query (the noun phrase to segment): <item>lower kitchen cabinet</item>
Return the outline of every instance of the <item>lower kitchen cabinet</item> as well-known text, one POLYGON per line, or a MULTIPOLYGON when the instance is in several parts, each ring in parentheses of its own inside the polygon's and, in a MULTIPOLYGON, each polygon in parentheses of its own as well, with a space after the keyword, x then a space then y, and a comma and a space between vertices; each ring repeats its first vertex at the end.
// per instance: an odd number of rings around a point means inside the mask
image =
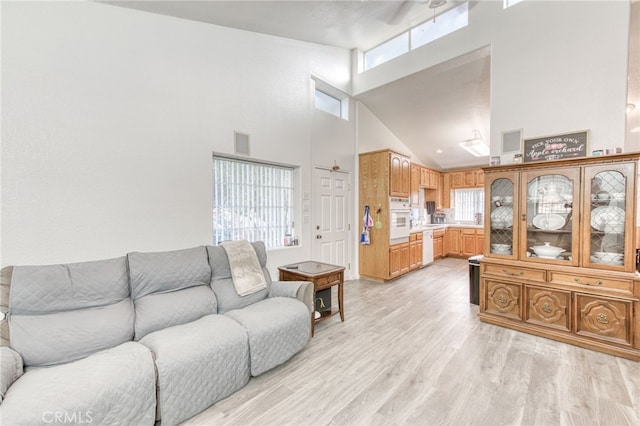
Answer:
POLYGON ((445 230, 435 230, 433 235, 434 255, 434 259, 440 259, 445 256, 444 247, 444 240, 445 230))
POLYGON ((406 243, 397 244, 389 246, 389 277, 394 278, 410 271, 410 246, 408 242, 406 243))
POLYGON ((410 234, 409 245, 409 270, 414 270, 422 266, 423 246, 423 237, 422 232, 419 232, 410 234))
POLYGON ((460 228, 447 228, 445 232, 445 238, 444 240, 445 246, 444 250, 447 255, 459 256, 461 252, 460 250, 461 230, 460 228))
POLYGON ((445 251, 446 255, 452 256, 469 257, 478 254, 482 254, 484 249, 484 229, 480 228, 459 227, 451 226, 445 230, 445 251))

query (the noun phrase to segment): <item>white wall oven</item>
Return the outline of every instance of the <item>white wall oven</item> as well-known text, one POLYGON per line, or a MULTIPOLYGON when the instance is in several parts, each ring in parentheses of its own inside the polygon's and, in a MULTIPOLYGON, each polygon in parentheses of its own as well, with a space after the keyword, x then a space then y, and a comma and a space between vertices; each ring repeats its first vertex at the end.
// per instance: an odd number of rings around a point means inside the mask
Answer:
POLYGON ((410 223, 411 213, 409 201, 409 198, 403 198, 391 197, 389 205, 390 207, 390 243, 393 244, 408 242, 410 231, 410 223))

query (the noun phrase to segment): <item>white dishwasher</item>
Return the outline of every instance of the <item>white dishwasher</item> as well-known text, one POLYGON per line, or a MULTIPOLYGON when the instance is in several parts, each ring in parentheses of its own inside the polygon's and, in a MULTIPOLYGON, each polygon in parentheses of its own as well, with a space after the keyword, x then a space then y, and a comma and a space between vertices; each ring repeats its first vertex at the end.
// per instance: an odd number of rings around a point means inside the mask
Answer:
POLYGON ((423 259, 422 257, 423 266, 433 263, 434 259, 433 233, 433 230, 429 229, 425 229, 427 230, 423 230, 423 259))

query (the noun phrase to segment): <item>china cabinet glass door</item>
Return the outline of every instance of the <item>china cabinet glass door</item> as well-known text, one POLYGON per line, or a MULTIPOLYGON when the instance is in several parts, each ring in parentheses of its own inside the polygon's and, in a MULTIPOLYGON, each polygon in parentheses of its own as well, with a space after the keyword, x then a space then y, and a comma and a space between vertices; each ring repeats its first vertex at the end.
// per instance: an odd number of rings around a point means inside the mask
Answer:
POLYGON ((633 206, 628 204, 629 200, 633 200, 633 167, 630 163, 621 165, 613 165, 591 166, 586 168, 585 176, 586 180, 585 195, 583 206, 584 215, 582 260, 583 266, 616 270, 633 271, 635 263, 635 257, 630 255, 634 252, 631 246, 634 221, 633 214, 633 206))
POLYGON ((489 235, 485 247, 485 254, 489 253, 492 256, 496 256, 513 258, 517 258, 517 233, 518 226, 517 217, 518 197, 517 174, 508 173, 498 173, 492 176, 487 185, 489 192, 485 197, 488 206, 487 210, 488 214, 485 219, 486 223, 485 227, 489 229, 489 235))
POLYGON ((536 262, 555 263, 570 265, 578 265, 579 218, 573 218, 574 202, 579 208, 579 190, 580 174, 579 169, 558 169, 554 170, 523 172, 522 177, 522 194, 520 207, 522 228, 526 228, 526 232, 521 232, 520 249, 520 259, 536 262))

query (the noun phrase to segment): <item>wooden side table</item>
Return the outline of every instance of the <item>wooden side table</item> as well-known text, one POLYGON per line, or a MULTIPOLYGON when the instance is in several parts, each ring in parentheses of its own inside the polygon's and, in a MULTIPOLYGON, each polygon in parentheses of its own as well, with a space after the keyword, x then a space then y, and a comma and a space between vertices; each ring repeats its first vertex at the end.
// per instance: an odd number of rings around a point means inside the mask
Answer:
POLYGON ((313 283, 314 287, 314 306, 315 304, 315 292, 338 285, 338 310, 333 309, 329 312, 321 313, 321 317, 316 320, 314 316, 315 311, 311 315, 311 335, 314 336, 315 322, 324 320, 340 312, 340 318, 344 323, 343 294, 344 273, 345 267, 318 262, 312 261, 307 261, 283 266, 278 268, 280 281, 309 281, 313 283))

